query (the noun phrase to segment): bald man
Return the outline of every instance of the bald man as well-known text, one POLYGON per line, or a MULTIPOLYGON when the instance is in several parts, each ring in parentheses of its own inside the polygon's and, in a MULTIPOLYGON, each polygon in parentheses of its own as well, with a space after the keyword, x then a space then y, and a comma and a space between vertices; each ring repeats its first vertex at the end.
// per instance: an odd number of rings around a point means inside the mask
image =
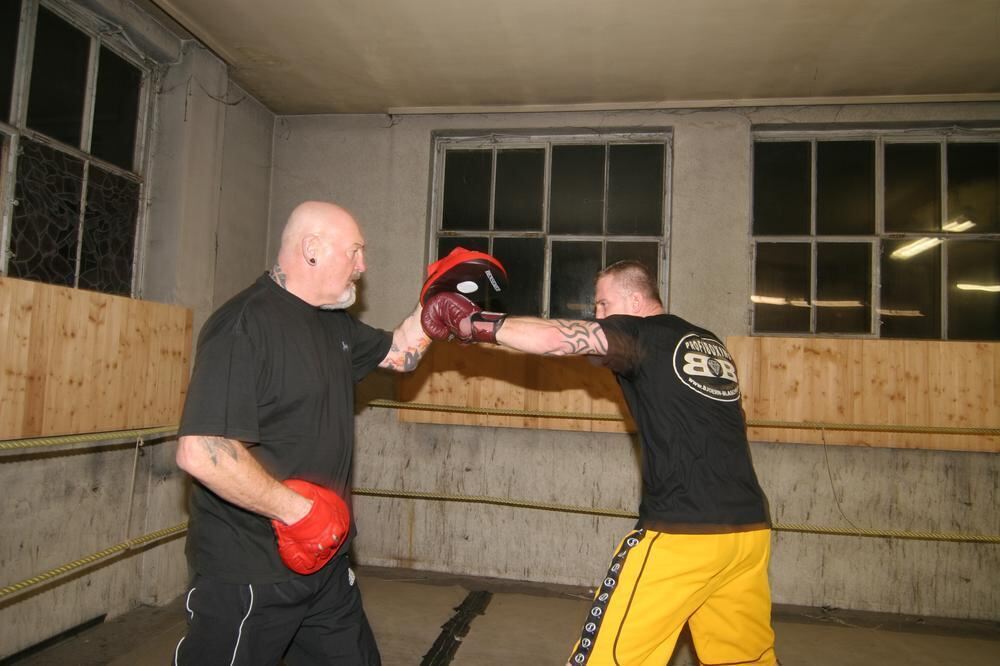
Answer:
POLYGON ((250 287, 223 305, 208 319, 200 333, 193 372, 179 430, 176 463, 193 477, 187 552, 194 579, 187 597, 188 631, 175 650, 175 664, 310 664, 377 665, 381 661, 348 560, 348 549, 356 530, 350 514, 350 479, 354 439, 354 384, 377 367, 403 372, 415 368, 430 342, 420 326, 420 306, 391 333, 367 326, 345 311, 356 299, 356 284, 366 269, 365 240, 356 220, 347 210, 328 202, 305 202, 293 210, 284 229, 276 264, 250 287))

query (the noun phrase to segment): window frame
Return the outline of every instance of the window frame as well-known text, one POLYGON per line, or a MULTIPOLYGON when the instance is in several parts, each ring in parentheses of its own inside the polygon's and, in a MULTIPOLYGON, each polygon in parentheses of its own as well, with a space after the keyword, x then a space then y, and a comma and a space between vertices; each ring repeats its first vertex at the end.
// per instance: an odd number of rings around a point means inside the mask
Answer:
MULTIPOLYGON (((591 133, 553 129, 521 132, 489 130, 473 133, 437 132, 432 137, 432 176, 429 215, 430 222, 426 250, 430 262, 436 260, 438 239, 474 236, 488 237, 491 249, 494 238, 538 238, 544 240, 543 290, 540 317, 549 318, 551 310, 551 296, 552 242, 602 242, 602 256, 606 256, 607 245, 616 241, 657 243, 657 280, 664 306, 669 308, 669 258, 670 254, 673 145, 673 134, 671 128, 654 128, 632 129, 623 128, 591 133), (607 234, 608 209, 606 200, 602 213, 602 234, 553 234, 549 231, 552 154, 553 145, 579 145, 654 144, 662 145, 664 149, 661 220, 661 236, 607 234), (494 227, 497 150, 539 148, 544 149, 544 165, 542 191, 542 230, 497 231, 494 227), (444 173, 447 151, 452 150, 486 150, 492 150, 490 184, 489 227, 483 230, 443 230, 444 173)), ((609 161, 606 150, 604 169, 604 194, 608 193, 609 161)))
POLYGON ((137 298, 142 282, 142 250, 147 225, 148 195, 148 176, 151 157, 149 147, 155 121, 154 94, 164 70, 138 49, 129 39, 124 29, 94 15, 83 8, 61 0, 22 0, 9 116, 0 114, 0 141, 3 145, 0 169, 0 275, 8 275, 17 179, 17 165, 21 139, 28 139, 82 161, 84 166, 81 187, 80 209, 77 224, 77 251, 73 288, 79 288, 82 244, 90 169, 95 166, 109 173, 136 183, 139 187, 129 297, 137 298), (26 123, 39 7, 45 8, 90 39, 80 147, 68 145, 28 127, 26 123), (140 71, 140 81, 132 165, 134 170, 127 170, 91 154, 99 56, 103 46, 140 71))
POLYGON ((751 134, 750 168, 751 182, 750 220, 748 226, 748 240, 751 251, 751 296, 748 319, 752 336, 790 336, 883 339, 879 322, 881 314, 881 248, 886 241, 916 240, 925 237, 941 239, 940 271, 938 275, 939 329, 934 338, 883 338, 906 340, 948 340, 948 240, 974 241, 979 240, 1000 242, 1000 233, 958 233, 939 230, 931 231, 885 232, 885 146, 893 144, 937 144, 939 153, 939 220, 944 225, 948 211, 948 145, 969 143, 1000 143, 1000 128, 972 128, 950 127, 946 129, 854 129, 848 130, 754 129, 751 134), (875 150, 874 167, 875 213, 873 234, 817 235, 817 143, 835 141, 873 141, 875 150), (754 233, 754 146, 761 142, 808 142, 810 146, 810 215, 808 235, 758 235, 754 233), (867 243, 870 247, 870 310, 869 327, 867 333, 817 332, 817 295, 818 243, 841 243, 867 243), (752 297, 756 295, 758 247, 759 243, 797 243, 810 245, 809 331, 758 331, 756 327, 756 308, 752 297))

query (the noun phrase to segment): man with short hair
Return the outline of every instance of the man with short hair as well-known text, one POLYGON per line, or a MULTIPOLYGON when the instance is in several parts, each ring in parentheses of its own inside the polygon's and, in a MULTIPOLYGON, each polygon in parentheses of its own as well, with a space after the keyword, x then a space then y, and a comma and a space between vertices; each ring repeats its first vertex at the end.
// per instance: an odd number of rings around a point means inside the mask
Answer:
POLYGON ((711 332, 664 311, 652 272, 635 261, 616 262, 598 274, 595 286, 596 321, 516 317, 484 312, 459 294, 441 293, 426 301, 421 319, 425 330, 435 340, 456 338, 463 342, 487 342, 538 355, 592 355, 614 372, 639 431, 642 453, 642 495, 637 526, 620 542, 606 577, 597 591, 579 641, 575 644, 568 665, 662 666, 669 660, 682 627, 688 623, 700 661, 706 664, 776 664, 767 573, 771 536, 767 506, 750 459, 735 364, 721 341, 711 332))
POLYGON ((344 310, 356 301, 356 284, 366 269, 364 236, 352 214, 334 203, 311 201, 299 205, 288 217, 275 266, 209 317, 200 333, 194 369, 179 430, 177 464, 195 479, 190 501, 190 521, 187 550, 194 577, 187 597, 188 631, 175 650, 175 664, 304 664, 379 665, 380 658, 348 560, 347 551, 356 529, 350 514, 350 482, 354 437, 354 384, 377 367, 398 371, 412 371, 431 342, 419 326, 420 306, 391 333, 364 325, 344 310))

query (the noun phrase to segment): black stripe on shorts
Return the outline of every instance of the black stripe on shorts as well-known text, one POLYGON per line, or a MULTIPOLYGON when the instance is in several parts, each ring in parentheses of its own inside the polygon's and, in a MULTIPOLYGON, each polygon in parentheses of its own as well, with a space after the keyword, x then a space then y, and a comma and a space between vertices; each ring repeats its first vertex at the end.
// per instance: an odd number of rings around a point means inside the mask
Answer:
POLYGON ((629 552, 642 541, 646 534, 646 529, 638 529, 625 539, 615 556, 599 591, 596 595, 583 629, 581 637, 570 659, 571 664, 582 666, 587 663, 608 605, 614 592, 617 587, 619 578, 629 552))

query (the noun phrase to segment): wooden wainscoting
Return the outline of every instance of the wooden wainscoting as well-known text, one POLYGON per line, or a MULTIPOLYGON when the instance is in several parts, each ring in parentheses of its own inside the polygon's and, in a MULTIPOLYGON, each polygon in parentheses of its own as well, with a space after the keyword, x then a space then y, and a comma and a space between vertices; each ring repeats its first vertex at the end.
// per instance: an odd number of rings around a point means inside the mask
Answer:
POLYGON ((3 371, 0 381, 0 440, 175 425, 179 419, 189 377, 192 330, 192 311, 180 307, 9 278, 0 278, 0 355, 3 371))
MULTIPOLYGON (((949 428, 1000 428, 1000 343, 857 339, 755 337, 729 337, 726 344, 737 363, 747 420, 949 428)), ((748 433, 752 441, 819 443, 885 447, 1000 452, 1000 437, 993 435, 783 429, 751 427, 748 433)))
MULTIPOLYGON (((842 425, 1000 429, 1000 343, 733 336, 726 343, 737 364, 748 422, 806 422, 842 425)), ((427 423, 539 428, 605 432, 635 431, 612 373, 581 358, 556 358, 532 356, 485 345, 463 347, 455 343, 435 343, 416 372, 400 377, 399 400, 445 406, 626 416, 624 421, 472 414, 400 409, 400 420, 427 423)), ((754 441, 1000 452, 998 435, 894 432, 749 427, 748 435, 754 441)))
POLYGON ((522 411, 609 415, 628 419, 623 421, 472 414, 404 409, 399 412, 401 420, 426 423, 536 428, 602 432, 634 432, 634 427, 611 371, 593 365, 584 357, 543 357, 524 354, 489 345, 461 345, 450 342, 433 344, 415 372, 400 377, 399 400, 416 403, 522 411))

